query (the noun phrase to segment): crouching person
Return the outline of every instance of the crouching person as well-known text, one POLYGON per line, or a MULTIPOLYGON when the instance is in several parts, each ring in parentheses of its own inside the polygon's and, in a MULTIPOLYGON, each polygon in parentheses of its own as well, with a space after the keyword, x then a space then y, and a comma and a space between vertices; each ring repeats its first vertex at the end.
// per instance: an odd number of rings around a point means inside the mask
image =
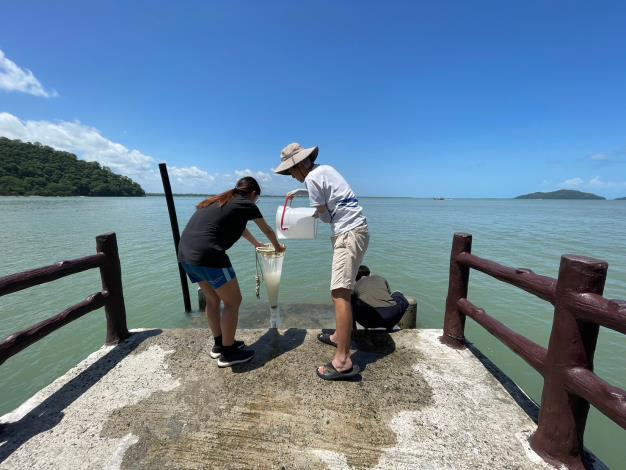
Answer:
POLYGON ((361 265, 359 267, 355 286, 351 298, 354 321, 366 328, 385 328, 390 331, 401 320, 409 305, 407 298, 400 292, 391 292, 388 282, 383 277, 376 275, 371 275, 368 266, 361 265))

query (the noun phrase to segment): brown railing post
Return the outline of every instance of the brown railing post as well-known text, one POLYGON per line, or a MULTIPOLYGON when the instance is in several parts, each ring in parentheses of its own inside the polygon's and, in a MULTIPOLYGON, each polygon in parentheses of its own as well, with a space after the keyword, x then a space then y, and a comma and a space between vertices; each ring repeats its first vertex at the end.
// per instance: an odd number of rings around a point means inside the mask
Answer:
POLYGON ((103 291, 107 292, 107 301, 105 305, 105 311, 107 322, 107 326, 106 345, 117 344, 129 336, 127 327, 125 306, 122 287, 121 270, 115 233, 107 233, 96 237, 97 251, 105 254, 106 258, 104 263, 100 269, 103 291))
POLYGON ((557 465, 565 463, 570 468, 584 468, 582 460, 583 446, 583 437, 589 406, 586 400, 568 392, 565 387, 566 373, 572 368, 580 368, 593 369, 593 360, 599 328, 597 324, 577 320, 568 307, 568 297, 576 293, 592 293, 602 295, 608 267, 606 262, 580 256, 562 255, 556 289, 554 319, 546 359, 546 369, 538 427, 530 439, 531 447, 546 460, 557 465))
POLYGON ((444 333, 441 339, 444 343, 454 347, 464 347, 464 336, 465 316, 460 311, 457 305, 458 300, 467 297, 470 268, 462 265, 457 262, 458 255, 464 252, 471 253, 472 235, 464 233, 455 233, 453 239, 450 259, 449 286, 446 304, 444 323, 444 333))

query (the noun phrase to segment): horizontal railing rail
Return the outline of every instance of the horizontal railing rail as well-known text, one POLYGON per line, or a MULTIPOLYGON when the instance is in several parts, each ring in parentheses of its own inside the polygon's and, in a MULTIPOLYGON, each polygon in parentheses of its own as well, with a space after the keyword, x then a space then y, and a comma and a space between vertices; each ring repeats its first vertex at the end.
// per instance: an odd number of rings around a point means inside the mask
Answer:
POLYGON ((99 292, 88 297, 83 301, 75 305, 52 317, 42 321, 28 328, 13 334, 3 340, 0 344, 0 364, 10 357, 63 326, 80 317, 105 305, 108 295, 107 293, 99 292))
POLYGON ((9 358, 58 329, 90 312, 104 307, 107 320, 106 344, 116 344, 129 336, 122 288, 121 271, 115 232, 96 236, 96 246, 97 254, 73 260, 64 261, 48 266, 7 276, 0 278, 0 296, 5 295, 91 269, 99 268, 101 277, 102 290, 91 295, 79 303, 69 307, 56 315, 11 335, 0 341, 0 365, 9 358))
POLYGON ((558 466, 564 464, 571 468, 584 468, 582 459, 584 430, 590 404, 626 430, 626 391, 605 382, 593 372, 593 359, 600 325, 626 335, 626 301, 605 299, 602 295, 608 267, 607 262, 579 256, 562 255, 558 279, 538 275, 527 269, 511 268, 471 254, 471 234, 456 233, 453 239, 450 262, 450 274, 442 340, 451 347, 462 348, 465 344, 465 318, 470 317, 509 348, 543 376, 544 386, 537 430, 530 438, 530 446, 546 460, 558 466), (554 317, 548 348, 544 348, 506 326, 467 300, 470 269, 474 269, 524 290, 554 305, 554 317))
POLYGON ((510 268, 489 260, 484 259, 469 253, 462 253, 456 258, 459 263, 486 274, 499 280, 515 286, 524 290, 542 299, 554 304, 555 289, 556 283, 554 279, 536 274, 529 269, 523 268, 510 268))
POLYGON ((542 375, 545 373, 545 361, 547 353, 546 349, 527 338, 515 332, 494 318, 489 315, 482 309, 475 306, 466 299, 461 299, 456 303, 462 313, 470 317, 517 354, 542 375))
POLYGON ((6 295, 12 293, 38 285, 49 282, 74 274, 94 268, 99 268, 104 262, 106 256, 102 253, 72 260, 61 261, 55 264, 36 269, 15 274, 0 278, 0 296, 6 295))
POLYGON ((626 406, 625 391, 617 387, 611 385, 605 382, 590 370, 585 368, 571 368, 566 371, 566 385, 569 391, 585 399, 592 404, 608 417, 622 427, 626 429, 626 406))
POLYGON ((580 294, 571 294, 566 301, 568 306, 572 309, 572 313, 580 320, 593 322, 626 335, 626 302, 618 300, 610 300, 596 294, 588 293, 582 293, 580 294))

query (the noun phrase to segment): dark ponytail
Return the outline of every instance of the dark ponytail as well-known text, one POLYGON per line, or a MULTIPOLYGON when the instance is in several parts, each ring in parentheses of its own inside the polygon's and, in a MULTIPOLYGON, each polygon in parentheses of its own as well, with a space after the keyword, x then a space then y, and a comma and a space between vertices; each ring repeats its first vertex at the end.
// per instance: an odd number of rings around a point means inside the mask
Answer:
POLYGON ((238 180, 234 188, 222 193, 208 198, 198 204, 197 209, 203 208, 217 202, 221 208, 228 203, 238 194, 247 197, 253 192, 256 192, 259 197, 261 194, 261 189, 257 181, 252 176, 246 176, 238 180))

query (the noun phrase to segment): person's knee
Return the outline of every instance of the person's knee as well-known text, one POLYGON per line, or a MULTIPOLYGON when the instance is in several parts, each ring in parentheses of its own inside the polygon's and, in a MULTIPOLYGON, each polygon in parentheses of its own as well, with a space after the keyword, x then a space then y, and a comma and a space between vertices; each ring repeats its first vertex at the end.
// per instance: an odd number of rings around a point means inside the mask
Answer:
POLYGON ((234 309, 238 309, 240 306, 242 302, 242 297, 240 293, 238 293, 231 296, 230 296, 226 299, 222 299, 224 303, 225 308, 234 309))
POLYGON ((203 297, 204 297, 207 308, 214 309, 219 307, 220 299, 219 297, 206 281, 202 283, 199 283, 199 285, 202 290, 203 297))
POLYGON ((207 307, 214 310, 219 308, 220 302, 220 301, 219 297, 215 295, 211 295, 207 296, 205 292, 205 298, 207 307))
POLYGON ((331 293, 333 300, 342 300, 346 301, 350 303, 351 299, 351 290, 347 288, 338 288, 332 290, 331 293))

